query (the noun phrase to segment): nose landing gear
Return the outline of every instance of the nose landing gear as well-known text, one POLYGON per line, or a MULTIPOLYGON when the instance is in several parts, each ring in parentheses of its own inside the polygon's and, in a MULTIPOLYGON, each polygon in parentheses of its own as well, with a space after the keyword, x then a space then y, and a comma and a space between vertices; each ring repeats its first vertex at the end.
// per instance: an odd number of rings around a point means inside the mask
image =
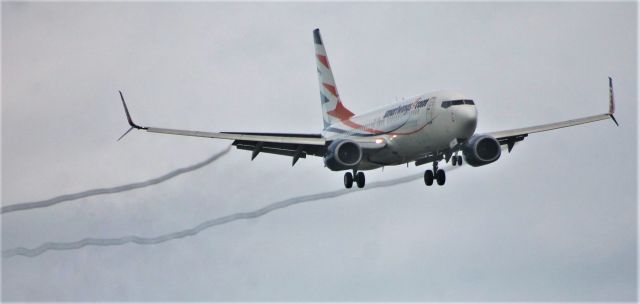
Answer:
MULTIPOLYGON (((431 170, 426 170, 424 176, 424 181, 427 186, 431 186, 433 184, 434 178, 439 186, 444 185, 446 180, 446 175, 444 170, 440 169, 438 169, 438 162, 434 160, 433 165, 433 171, 431 170)), ((456 159, 455 157, 456 161, 460 161, 456 159)))
POLYGON ((455 166, 461 166, 462 164, 462 156, 458 155, 457 154, 452 157, 452 165, 455 166))

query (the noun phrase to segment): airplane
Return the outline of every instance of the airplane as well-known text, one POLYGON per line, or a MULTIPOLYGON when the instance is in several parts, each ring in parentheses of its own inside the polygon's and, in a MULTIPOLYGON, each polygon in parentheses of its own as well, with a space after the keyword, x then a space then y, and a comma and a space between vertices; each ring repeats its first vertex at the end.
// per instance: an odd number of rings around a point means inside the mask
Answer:
POLYGON ((502 149, 506 148, 510 154, 515 143, 522 141, 530 134, 605 120, 610 118, 618 125, 614 116, 615 106, 612 80, 609 76, 609 109, 607 113, 547 124, 494 132, 476 134, 478 112, 474 100, 460 93, 449 91, 439 91, 403 99, 399 102, 357 115, 348 109, 340 98, 319 29, 315 29, 313 33, 324 128, 320 134, 237 132, 205 132, 141 126, 133 122, 121 91, 119 91, 126 116, 130 127, 118 140, 134 129, 155 133, 233 140, 232 145, 238 149, 251 151, 251 161, 262 152, 292 157, 292 167, 300 159, 310 155, 324 158, 325 167, 333 171, 347 171, 343 177, 344 188, 352 188, 354 181, 359 189, 365 187, 365 171, 390 166, 408 164, 414 162, 416 166, 432 163, 432 169, 425 170, 424 181, 427 186, 433 185, 434 181, 439 185, 445 185, 446 172, 438 167, 439 161, 451 161, 453 166, 463 165, 463 156, 466 163, 474 167, 483 166, 494 162, 500 158, 502 149))

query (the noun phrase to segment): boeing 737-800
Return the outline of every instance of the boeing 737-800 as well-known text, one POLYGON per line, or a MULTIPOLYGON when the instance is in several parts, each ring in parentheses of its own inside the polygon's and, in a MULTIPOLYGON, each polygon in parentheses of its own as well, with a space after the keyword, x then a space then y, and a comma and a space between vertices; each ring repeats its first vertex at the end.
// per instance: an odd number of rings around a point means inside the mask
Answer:
POLYGON ((340 98, 320 33, 317 28, 313 33, 322 112, 324 124, 323 131, 319 134, 226 132, 204 132, 141 126, 134 123, 120 91, 120 95, 130 127, 120 138, 135 128, 155 133, 234 140, 232 144, 239 149, 252 151, 252 160, 260 153, 270 153, 292 157, 292 165, 308 155, 322 157, 327 168, 333 171, 346 171, 343 181, 346 188, 351 188, 354 181, 360 189, 365 186, 365 176, 362 171, 413 162, 417 165, 432 163, 432 169, 425 170, 424 181, 427 186, 433 185, 434 179, 438 185, 445 185, 445 171, 437 167, 440 160, 451 161, 453 166, 462 165, 464 157, 467 164, 475 167, 490 164, 499 159, 503 145, 510 152, 516 142, 521 141, 530 134, 604 120, 610 118, 618 125, 613 115, 615 108, 612 81, 609 77, 609 109, 607 113, 549 124, 475 135, 478 114, 474 100, 459 93, 448 91, 439 91, 409 98, 382 108, 358 115, 347 109, 340 98))

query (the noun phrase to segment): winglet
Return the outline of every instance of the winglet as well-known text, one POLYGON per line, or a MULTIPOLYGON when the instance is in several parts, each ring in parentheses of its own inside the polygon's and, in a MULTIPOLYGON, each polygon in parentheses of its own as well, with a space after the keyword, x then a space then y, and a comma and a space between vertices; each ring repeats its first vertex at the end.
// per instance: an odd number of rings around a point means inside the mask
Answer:
POLYGON ((119 92, 121 99, 125 112, 130 127, 118 140, 118 141, 124 137, 126 135, 133 129, 140 129, 145 130, 149 128, 145 127, 142 127, 134 123, 132 119, 127 106, 124 99, 123 95, 121 91, 119 91, 119 92))
POLYGON ((615 104, 614 93, 613 89, 612 78, 608 76, 609 80, 609 115, 617 126, 619 126, 619 125, 616 119, 613 114, 615 113, 615 104))

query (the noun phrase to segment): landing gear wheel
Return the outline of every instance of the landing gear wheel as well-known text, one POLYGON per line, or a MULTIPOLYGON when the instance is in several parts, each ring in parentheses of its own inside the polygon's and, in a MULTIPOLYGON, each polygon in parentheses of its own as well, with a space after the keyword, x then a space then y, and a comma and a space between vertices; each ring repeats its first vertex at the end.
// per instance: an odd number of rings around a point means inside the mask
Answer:
POLYGON ((437 183, 437 184, 441 186, 445 184, 446 179, 445 172, 441 169, 436 172, 435 176, 437 183))
POLYGON ((460 166, 463 164, 462 156, 457 156, 457 165, 460 166))
POLYGON ((352 188, 353 182, 353 176, 351 172, 346 172, 343 179, 345 188, 352 188))
POLYGON ((358 172, 355 176, 355 180, 357 184, 358 188, 363 188, 365 185, 365 176, 363 172, 358 172))
POLYGON ((427 186, 431 186, 432 185, 434 180, 434 176, 433 171, 429 170, 426 170, 424 176, 424 181, 427 186))
POLYGON ((458 162, 458 157, 456 156, 455 155, 452 159, 452 166, 456 166, 458 162))

